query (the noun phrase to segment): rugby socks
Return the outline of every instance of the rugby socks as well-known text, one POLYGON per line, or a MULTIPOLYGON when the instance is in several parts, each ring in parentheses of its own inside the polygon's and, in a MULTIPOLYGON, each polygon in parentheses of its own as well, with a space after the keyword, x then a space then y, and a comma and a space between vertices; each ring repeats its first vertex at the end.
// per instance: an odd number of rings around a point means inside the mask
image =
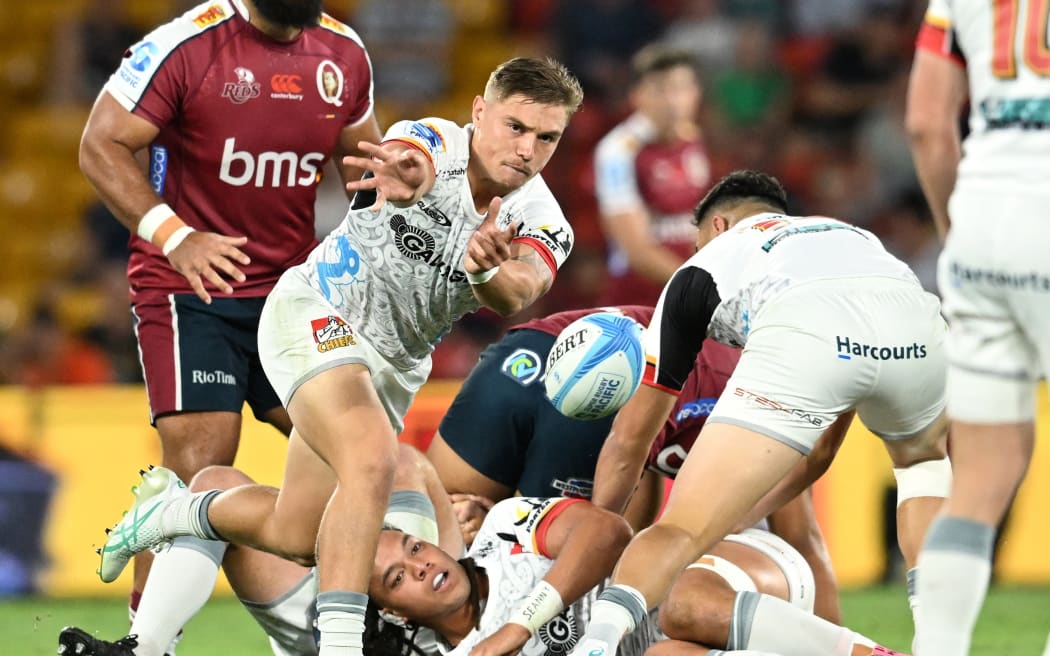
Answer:
POLYGON ((161 656, 172 651, 171 646, 183 625, 201 609, 211 596, 227 546, 225 542, 207 541, 192 537, 181 537, 174 540, 172 546, 156 555, 129 632, 138 636, 139 645, 135 650, 136 656, 161 656))
POLYGON ((412 535, 433 544, 438 544, 439 537, 435 510, 433 504, 428 496, 416 490, 397 490, 392 493, 383 522, 396 527, 405 533, 412 535))
POLYGON ((973 629, 988 589, 994 538, 994 527, 963 518, 942 516, 936 519, 929 530, 919 558, 920 575, 917 586, 919 603, 916 614, 916 648, 924 656, 956 656, 969 653, 973 629))
POLYGON ((874 654, 894 654, 861 635, 811 614, 778 598, 753 592, 745 591, 737 594, 730 623, 730 632, 727 648, 727 654, 739 653, 732 650, 750 650, 762 653, 774 653, 780 656, 870 656, 874 654))
POLYGON ((913 619, 913 624, 916 620, 918 604, 919 603, 917 586, 918 572, 918 567, 914 567, 906 571, 906 585, 908 600, 913 619))
POLYGON ((328 591, 317 594, 317 626, 320 633, 319 656, 363 656, 363 640, 365 613, 368 597, 362 593, 347 591, 328 591))
POLYGON ((161 532, 167 538, 171 538, 183 536, 193 536, 202 540, 223 541, 208 520, 208 508, 214 498, 220 494, 222 490, 208 490, 174 498, 163 507, 161 518, 161 532))
POLYGON ((632 631, 642 623, 647 613, 647 605, 643 595, 637 590, 629 586, 617 584, 603 590, 591 608, 591 620, 579 644, 583 645, 590 641, 601 643, 605 648, 607 654, 614 654, 623 636, 632 631))

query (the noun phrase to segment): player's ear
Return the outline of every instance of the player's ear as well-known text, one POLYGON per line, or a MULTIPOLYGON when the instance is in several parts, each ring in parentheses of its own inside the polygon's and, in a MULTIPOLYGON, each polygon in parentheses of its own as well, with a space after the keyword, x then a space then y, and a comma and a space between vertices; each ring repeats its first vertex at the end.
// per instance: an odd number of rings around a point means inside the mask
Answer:
POLYGON ((486 101, 483 96, 477 95, 474 99, 472 107, 472 123, 476 126, 479 122, 486 105, 486 101))
POLYGON ((711 219, 713 229, 716 235, 727 231, 730 227, 729 220, 722 215, 716 214, 711 219))

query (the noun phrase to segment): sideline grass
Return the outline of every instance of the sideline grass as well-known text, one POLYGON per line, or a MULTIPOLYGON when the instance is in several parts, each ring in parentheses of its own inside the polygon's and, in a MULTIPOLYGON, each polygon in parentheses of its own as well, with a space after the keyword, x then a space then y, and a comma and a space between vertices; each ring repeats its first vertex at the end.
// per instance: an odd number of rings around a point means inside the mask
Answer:
MULTIPOLYGON (((102 637, 117 638, 127 631, 125 603, 120 600, 27 598, 0 602, 0 654, 7 656, 42 656, 55 653, 57 633, 64 626, 70 624, 97 631, 102 637)), ((1050 624, 1050 588, 1001 588, 993 588, 978 626, 971 656, 1041 656, 1050 624)), ((187 627, 185 640, 179 645, 178 656, 257 656, 271 653, 265 638, 252 619, 233 598, 220 598, 212 601, 187 627)), ((903 589, 899 585, 843 591, 842 596, 843 617, 851 627, 893 648, 908 651, 911 639, 911 619, 903 589)))

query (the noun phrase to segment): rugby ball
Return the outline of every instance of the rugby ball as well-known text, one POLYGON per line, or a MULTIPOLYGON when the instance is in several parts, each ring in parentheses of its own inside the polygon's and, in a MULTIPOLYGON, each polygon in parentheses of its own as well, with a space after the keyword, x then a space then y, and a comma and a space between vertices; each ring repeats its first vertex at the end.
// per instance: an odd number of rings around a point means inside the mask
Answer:
POLYGON ((585 316, 573 322, 559 334, 549 352, 546 365, 545 388, 547 397, 561 414, 576 419, 595 419, 607 416, 619 410, 635 392, 641 381, 644 363, 642 340, 643 327, 634 320, 619 313, 602 311, 585 316))

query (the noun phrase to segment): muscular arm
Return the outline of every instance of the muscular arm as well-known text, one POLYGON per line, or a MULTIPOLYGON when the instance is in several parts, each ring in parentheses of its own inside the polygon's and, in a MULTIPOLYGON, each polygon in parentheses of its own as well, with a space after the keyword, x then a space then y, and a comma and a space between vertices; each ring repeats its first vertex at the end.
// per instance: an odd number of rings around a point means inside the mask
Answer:
POLYGON ((379 143, 382 138, 382 134, 375 115, 371 112, 366 119, 355 125, 345 127, 341 132, 333 156, 344 185, 344 190, 352 200, 354 193, 346 189, 345 184, 355 180, 359 180, 364 172, 363 168, 355 166, 343 161, 344 157, 351 156, 362 157, 366 156, 358 146, 359 142, 379 143))
POLYGON ((484 284, 472 285, 472 289, 479 302, 503 316, 510 316, 528 307, 549 290, 555 276, 536 248, 526 243, 511 243, 511 255, 509 259, 501 263, 498 274, 484 284))
POLYGON ((619 514, 623 513, 640 478, 652 444, 674 406, 676 397, 669 393, 644 384, 619 412, 614 420, 610 433, 601 450, 595 472, 593 504, 619 514))
POLYGON ((955 185, 957 167, 961 158, 961 144, 958 123, 962 109, 967 99, 967 83, 965 73, 960 66, 947 58, 919 49, 916 53, 909 84, 906 114, 906 128, 909 136, 912 153, 920 183, 935 220, 938 233, 943 240, 951 224, 947 209, 949 197, 955 185))
POLYGON ((815 583, 814 614, 836 624, 841 624, 841 614, 836 580, 826 545, 814 512, 811 489, 807 489, 769 517, 770 529, 800 552, 812 570, 815 583))
POLYGON ((674 253, 654 240, 650 233, 650 216, 643 206, 602 217, 603 225, 607 238, 623 251, 627 258, 631 270, 658 284, 665 284, 682 263, 682 259, 674 253))
POLYGON ((81 141, 79 153, 79 167, 111 212, 134 234, 141 218, 147 211, 162 202, 151 186, 142 167, 135 158, 135 154, 149 146, 159 133, 159 129, 148 121, 129 112, 106 91, 99 95, 89 116, 81 141))
POLYGON ((624 519, 586 502, 576 502, 567 507, 551 521, 546 534, 546 555, 555 561, 545 577, 546 581, 558 591, 565 605, 569 605, 610 575, 621 553, 631 539, 632 531, 624 519))

